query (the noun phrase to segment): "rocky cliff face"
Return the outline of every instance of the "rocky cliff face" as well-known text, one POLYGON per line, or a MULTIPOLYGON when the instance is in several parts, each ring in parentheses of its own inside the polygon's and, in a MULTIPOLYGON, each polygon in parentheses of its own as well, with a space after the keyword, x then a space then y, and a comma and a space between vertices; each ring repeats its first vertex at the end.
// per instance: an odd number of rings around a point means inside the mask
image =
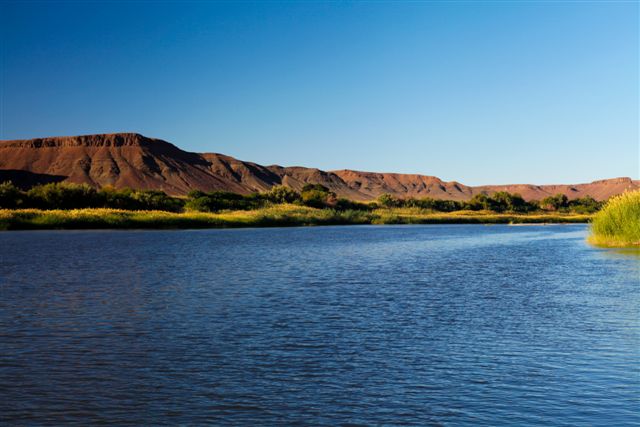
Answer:
POLYGON ((125 187, 140 189, 160 189, 170 194, 179 195, 194 189, 209 191, 217 189, 244 193, 268 189, 277 181, 277 177, 261 166, 239 161, 224 155, 188 153, 165 141, 128 133, 7 141, 0 142, 0 169, 27 171, 33 173, 64 177, 64 181, 87 184, 98 187, 110 185, 118 188, 125 187))
POLYGON ((199 154, 186 152, 163 140, 150 138, 134 133, 118 133, 67 137, 56 137, 25 140, 0 141, 0 180, 12 179, 16 184, 29 185, 39 182, 60 182, 85 183, 96 187, 113 186, 117 188, 158 189, 173 195, 183 195, 194 189, 205 191, 222 190, 246 194, 263 191, 280 184, 299 190, 307 183, 319 183, 329 188, 339 196, 355 200, 373 200, 385 192, 400 197, 429 197, 441 199, 467 200, 476 194, 503 191, 519 193, 527 200, 540 199, 560 192, 571 199, 589 195, 601 201, 629 189, 640 189, 640 181, 634 181, 629 178, 618 178, 574 185, 507 185, 472 187, 455 182, 445 182, 436 177, 420 175, 365 172, 350 170, 327 171, 311 168, 298 167, 264 166, 216 153, 199 154))

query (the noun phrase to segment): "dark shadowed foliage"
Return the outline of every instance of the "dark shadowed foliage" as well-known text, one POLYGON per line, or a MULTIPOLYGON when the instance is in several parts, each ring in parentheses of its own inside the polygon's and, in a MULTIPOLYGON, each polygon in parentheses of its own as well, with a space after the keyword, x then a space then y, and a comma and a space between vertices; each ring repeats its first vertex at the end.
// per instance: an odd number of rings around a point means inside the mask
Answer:
POLYGON ((248 210, 263 207, 266 200, 263 195, 256 193, 249 195, 244 195, 228 192, 218 191, 207 193, 197 191, 189 193, 189 198, 185 205, 185 209, 204 212, 215 212, 223 210, 248 210))
POLYGON ((10 182, 4 182, 0 184, 0 208, 4 208, 13 209, 24 207, 24 197, 22 192, 15 186, 10 182))
POLYGON ((336 194, 332 192, 325 186, 318 184, 307 184, 302 188, 301 196, 302 204, 306 206, 317 208, 335 207, 337 201, 336 194))
POLYGON ((555 211, 568 207, 568 199, 566 195, 560 194, 555 194, 557 195, 546 197, 540 201, 540 205, 541 209, 555 211))
POLYGON ((181 199, 168 196, 164 192, 155 190, 143 191, 127 189, 118 190, 108 187, 98 190, 85 184, 57 183, 52 183, 34 186, 26 191, 20 190, 11 183, 7 182, 0 185, 0 208, 14 209, 19 208, 34 208, 47 210, 58 209, 107 208, 112 208, 132 210, 159 210, 177 212, 181 210, 184 203, 181 199))
POLYGON ((597 212, 604 206, 604 202, 600 202, 588 196, 582 198, 576 199, 569 201, 568 206, 568 210, 573 212, 585 214, 589 214, 597 212))

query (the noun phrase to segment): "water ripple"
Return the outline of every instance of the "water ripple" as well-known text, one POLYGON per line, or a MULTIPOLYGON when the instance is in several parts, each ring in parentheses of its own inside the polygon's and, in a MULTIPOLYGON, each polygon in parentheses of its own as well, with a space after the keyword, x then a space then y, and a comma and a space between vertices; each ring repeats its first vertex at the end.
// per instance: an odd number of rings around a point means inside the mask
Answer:
POLYGON ((639 399, 640 393, 640 259, 632 254, 591 248, 584 243, 585 226, 377 226, 276 229, 125 232, 0 232, 0 422, 16 425, 105 424, 134 425, 476 425, 640 425, 639 399))

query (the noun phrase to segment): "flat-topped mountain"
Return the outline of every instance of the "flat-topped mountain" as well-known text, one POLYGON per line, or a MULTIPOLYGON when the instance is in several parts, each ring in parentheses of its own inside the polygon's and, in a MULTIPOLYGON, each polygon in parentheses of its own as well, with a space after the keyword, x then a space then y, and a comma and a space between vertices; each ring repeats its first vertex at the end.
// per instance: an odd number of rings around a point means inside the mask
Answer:
POLYGON ((470 187, 457 182, 445 182, 436 177, 423 175, 365 172, 350 170, 324 171, 318 169, 301 167, 264 166, 216 153, 192 153, 184 151, 168 142, 134 133, 114 133, 93 135, 0 141, 0 181, 11 180, 18 185, 27 186, 42 182, 60 182, 85 183, 96 187, 113 186, 117 188, 158 189, 172 195, 183 195, 192 190, 212 191, 221 190, 245 194, 267 190, 275 185, 285 185, 299 191, 306 183, 319 183, 334 191, 338 196, 356 200, 372 200, 385 193, 400 197, 430 197, 440 199, 467 200, 476 194, 503 191, 520 194, 527 200, 539 200, 550 195, 561 193, 572 199, 589 195, 601 201, 629 189, 640 189, 640 181, 629 178, 618 178, 573 185, 502 185, 470 187))

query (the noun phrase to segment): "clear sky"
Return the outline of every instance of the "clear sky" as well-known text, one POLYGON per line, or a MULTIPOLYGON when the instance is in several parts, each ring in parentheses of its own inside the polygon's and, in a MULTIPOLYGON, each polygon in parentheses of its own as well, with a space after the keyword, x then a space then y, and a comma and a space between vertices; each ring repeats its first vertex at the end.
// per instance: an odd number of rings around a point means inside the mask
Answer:
POLYGON ((0 11, 2 49, 0 139, 129 131, 167 140, 188 151, 219 152, 260 163, 426 174, 471 185, 511 183, 577 183, 616 176, 639 177, 639 2, 633 2, 338 2, 88 2, 3 2, 0 11))

